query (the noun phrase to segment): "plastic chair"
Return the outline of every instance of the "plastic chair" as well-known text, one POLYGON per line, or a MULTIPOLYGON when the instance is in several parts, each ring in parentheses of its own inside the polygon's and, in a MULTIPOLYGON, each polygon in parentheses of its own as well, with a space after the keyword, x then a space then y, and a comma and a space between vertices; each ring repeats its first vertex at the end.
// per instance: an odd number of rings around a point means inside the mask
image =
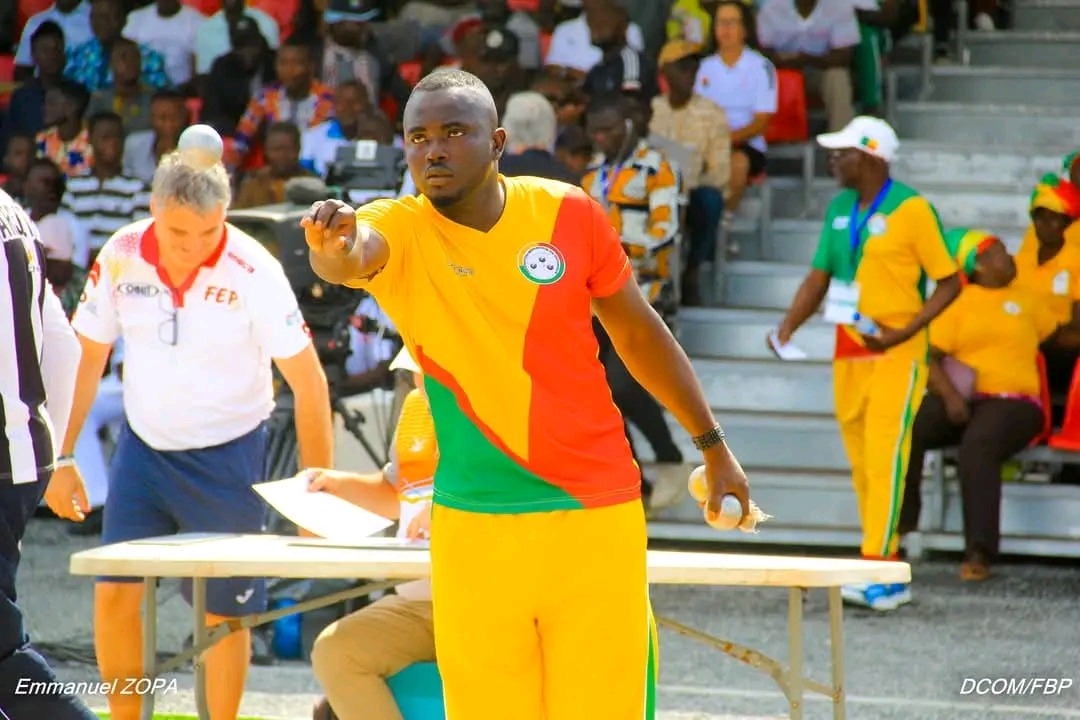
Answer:
POLYGON ((402 715, 405 720, 445 720, 445 711, 441 678, 436 663, 426 662, 410 665, 387 679, 387 684, 402 715))
POLYGON ((421 72, 422 68, 420 60, 413 60, 403 62, 398 65, 398 71, 401 77, 411 86, 415 86, 421 78, 421 72))
POLYGON ((200 122, 201 112, 203 105, 203 99, 198 97, 192 97, 185 100, 185 105, 189 113, 190 123, 193 124, 197 124, 200 122))
POLYGON ((30 17, 49 8, 52 4, 53 0, 18 0, 16 18, 16 39, 20 38, 25 25, 30 17))
POLYGON ((14 80, 15 60, 13 55, 0 55, 0 109, 6 109, 10 102, 11 95, 14 91, 14 80))
POLYGON ((1064 450, 1080 452, 1080 371, 1080 361, 1078 361, 1074 368, 1066 403, 1065 415, 1061 430, 1050 437, 1047 444, 1051 447, 1064 450))

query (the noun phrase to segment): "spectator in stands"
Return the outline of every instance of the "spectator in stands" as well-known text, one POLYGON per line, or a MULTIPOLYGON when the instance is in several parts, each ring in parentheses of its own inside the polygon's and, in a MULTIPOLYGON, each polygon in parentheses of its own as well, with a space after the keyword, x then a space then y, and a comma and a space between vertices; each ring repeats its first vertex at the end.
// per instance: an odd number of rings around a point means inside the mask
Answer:
POLYGON ((731 175, 726 200, 725 217, 729 220, 740 207, 742 197, 750 179, 764 172, 766 164, 764 134, 777 107, 778 95, 775 66, 755 49, 757 41, 753 12, 741 0, 724 0, 717 5, 714 24, 717 52, 701 62, 694 91, 719 105, 726 113, 731 134, 731 175))
POLYGON ((440 36, 448 29, 467 17, 476 13, 476 8, 473 0, 408 0, 401 8, 398 16, 400 20, 417 24, 420 29, 423 47, 438 45, 440 36))
POLYGON ((518 10, 511 10, 506 0, 477 0, 478 9, 486 30, 498 29, 507 30, 518 39, 518 66, 529 73, 536 70, 542 65, 540 42, 540 27, 528 13, 518 10))
POLYGON ((411 89, 401 77, 396 64, 382 46, 370 23, 380 12, 378 4, 371 0, 329 0, 323 18, 326 25, 326 37, 320 54, 319 78, 326 85, 335 87, 347 80, 360 80, 367 92, 370 104, 377 107, 384 93, 390 95, 403 109, 411 89))
POLYGON ((116 113, 104 112, 90 117, 88 128, 90 142, 94 157, 94 167, 89 174, 71 178, 67 183, 67 191, 63 198, 63 206, 72 213, 88 236, 89 256, 86 267, 91 266, 99 250, 114 233, 131 222, 149 217, 149 186, 140 179, 123 174, 123 154, 125 135, 123 120, 116 113))
POLYGON ((966 581, 986 580, 999 549, 1002 467, 1012 456, 1029 445, 1045 428, 1040 375, 1036 360, 1040 343, 1056 331, 1057 321, 1046 305, 1013 282, 1017 267, 1002 242, 986 231, 954 228, 945 237, 969 282, 955 303, 930 324, 931 353, 929 391, 916 416, 898 530, 902 534, 917 530, 921 505, 920 487, 926 451, 959 445, 958 470, 962 502, 965 547, 959 575, 966 581))
MULTIPOLYGON (((42 242, 46 259, 46 275, 54 291, 59 298, 66 315, 70 318, 78 302, 84 287, 87 275, 85 268, 75 264, 74 260, 77 238, 74 227, 69 219, 53 212, 36 222, 42 242)), ((56 172, 55 166, 47 182, 63 182, 63 175, 56 172)))
POLYGON ((246 6, 246 0, 221 0, 221 9, 209 17, 200 27, 195 46, 195 71, 197 76, 208 76, 215 60, 237 48, 232 43, 231 30, 241 18, 247 17, 255 22, 261 35, 270 49, 275 51, 280 45, 280 30, 275 20, 264 12, 256 8, 246 6))
MULTIPOLYGON (((125 20, 125 12, 121 0, 88 0, 91 4, 90 21, 94 37, 78 46, 68 45, 67 61, 65 76, 86 87, 90 92, 111 86, 113 81, 110 65, 111 48, 114 42, 122 36, 125 20)), ((140 45, 141 63, 141 81, 148 87, 157 89, 170 86, 163 57, 156 51, 145 45, 140 45)))
POLYGON ((165 89, 157 91, 151 99, 150 116, 151 129, 129 134, 125 140, 123 155, 123 175, 136 178, 149 185, 153 179, 154 173, 161 158, 176 148, 179 136, 189 123, 189 114, 185 98, 179 91, 165 89))
MULTIPOLYGON (((597 16, 619 12, 622 8, 613 0, 583 0, 583 13, 576 18, 560 23, 554 30, 545 64, 563 69, 573 75, 582 77, 603 59, 603 51, 594 45, 591 39, 590 25, 597 16)), ((640 53, 644 50, 644 41, 641 29, 637 24, 631 22, 627 25, 625 41, 628 47, 640 53)))
POLYGON ((8 126, 3 134, 10 136, 17 133, 36 134, 44 128, 44 110, 46 91, 62 80, 65 63, 65 49, 63 32, 58 24, 50 20, 39 24, 30 39, 28 54, 32 59, 35 75, 25 80, 12 94, 4 122, 8 126))
MULTIPOLYGON (((581 186, 604 207, 627 252, 643 294, 670 326, 674 322, 677 305, 672 269, 679 254, 679 210, 680 188, 677 175, 663 155, 649 146, 644 139, 644 110, 636 100, 625 94, 592 99, 587 116, 587 128, 597 154, 582 180, 581 186)), ((673 490, 683 491, 686 482, 682 455, 673 439, 661 406, 629 373, 599 322, 593 321, 601 350, 600 357, 605 367, 615 402, 626 419, 639 428, 651 446, 659 469, 661 492, 653 493, 643 473, 643 490, 653 496, 651 503, 654 508, 662 507, 678 496, 673 490)))
POLYGON ((724 191, 730 182, 731 162, 731 141, 726 113, 715 102, 693 92, 700 63, 699 46, 685 40, 674 40, 665 45, 661 52, 658 62, 668 87, 666 95, 653 98, 650 132, 679 144, 688 151, 690 161, 681 167, 683 191, 688 195, 686 219, 690 246, 687 263, 681 278, 681 300, 684 305, 693 306, 701 303, 698 278, 700 266, 715 259, 719 228, 724 210, 724 191))
POLYGON ((194 76, 196 43, 200 30, 206 19, 200 12, 175 0, 155 0, 150 4, 132 11, 129 15, 124 30, 124 35, 140 44, 157 52, 164 58, 166 73, 172 85, 178 88, 194 90, 190 83, 194 76))
POLYGON ((110 61, 113 83, 110 87, 97 90, 92 93, 86 114, 89 117, 104 112, 116 113, 122 120, 127 134, 150 129, 150 110, 152 91, 143 86, 141 78, 141 57, 138 43, 126 38, 119 38, 113 43, 110 53, 110 61))
POLYGON ((852 0, 764 0, 757 18, 758 39, 765 55, 778 68, 796 69, 803 72, 808 90, 819 93, 824 104, 829 132, 836 132, 848 124, 854 115, 851 70, 853 50, 862 41, 852 0))
POLYGON ((714 42, 713 23, 719 0, 676 0, 673 4, 666 28, 668 40, 682 39, 705 47, 714 42))
POLYGON ((577 124, 564 127, 559 133, 556 143, 555 155, 557 159, 569 168, 575 177, 580 178, 584 176, 593 157, 592 142, 583 128, 577 124))
POLYGON ((517 60, 519 52, 519 41, 513 33, 504 29, 481 29, 481 44, 476 54, 462 59, 461 69, 474 74, 482 80, 495 99, 497 112, 501 118, 505 109, 506 103, 511 94, 522 89, 523 74, 517 60))
POLYGON ((557 133, 557 121, 554 109, 543 95, 535 92, 523 92, 512 95, 509 99, 502 120, 502 126, 507 132, 507 147, 499 163, 499 171, 506 176, 535 176, 558 180, 576 185, 580 178, 554 156, 557 133))
POLYGON ((294 177, 314 177, 314 173, 300 166, 300 132, 294 124, 282 120, 269 124, 265 134, 265 146, 264 151, 266 164, 246 176, 240 185, 238 196, 232 207, 247 208, 281 203, 285 201, 285 182, 294 177))
POLYGON ((403 344, 393 323, 371 295, 364 294, 350 321, 350 354, 345 363, 345 377, 336 387, 342 395, 348 396, 366 393, 378 387, 387 388, 392 386, 391 362, 403 344))
POLYGON ((61 31, 62 40, 61 47, 69 48, 78 46, 92 38, 90 18, 90 0, 57 0, 50 7, 30 17, 23 28, 15 57, 15 80, 20 81, 28 80, 35 75, 35 67, 40 68, 41 61, 33 57, 33 38, 40 27, 46 23, 54 23, 61 31))
POLYGON ((588 71, 584 80, 584 90, 591 96, 605 96, 620 92, 633 94, 648 104, 658 93, 656 64, 642 53, 628 46, 626 41, 629 23, 629 17, 625 9, 617 5, 603 11, 596 12, 589 16, 588 23, 592 45, 600 49, 602 55, 601 60, 588 71))
MULTIPOLYGON (((912 424, 926 389, 929 349, 927 327, 958 295, 962 286, 957 264, 949 252, 934 207, 914 189, 891 178, 890 165, 900 146, 894 130, 881 119, 860 116, 840 132, 818 136, 818 143, 830 151, 830 168, 843 189, 829 205, 811 270, 799 288, 774 337, 782 347, 825 301, 825 320, 837 326, 833 366, 835 412, 850 465, 862 529, 861 555, 866 558, 897 558, 897 499, 902 495, 912 424), (934 293, 925 300, 923 287, 928 279, 936 282, 934 293)), ((909 585, 862 584, 842 587, 845 601, 885 612, 911 601, 909 585)), ((776 348, 770 335, 769 348, 776 348)))
POLYGON ((857 87, 856 95, 860 104, 862 114, 879 115, 884 101, 883 94, 883 71, 882 58, 890 45, 891 30, 900 19, 900 0, 853 0, 860 33, 860 42, 854 52, 854 76, 857 87))
MULTIPOLYGON (((364 718, 368 720, 398 720, 402 716, 385 679, 414 663, 436 661, 430 580, 419 580, 398 585, 394 592, 324 628, 315 641, 311 655, 313 671, 328 697, 313 714, 317 720, 364 718)), ((415 386, 405 397, 391 446, 390 461, 378 474, 362 475, 331 470, 305 471, 311 491, 329 493, 374 513, 398 521, 397 536, 402 539, 425 539, 429 537, 433 479, 439 456, 436 434, 419 367, 404 348, 393 362, 394 369, 410 371, 415 386)))
MULTIPOLYGON (((31 164, 25 184, 25 199, 27 212, 38 227, 45 243, 69 257, 73 263, 86 268, 86 238, 76 219, 60 205, 67 180, 56 164, 46 158, 37 158, 31 164)), ((58 271, 58 279, 68 280, 58 271)))
POLYGON ((89 171, 93 164, 93 156, 83 119, 89 100, 89 94, 83 86, 71 81, 63 80, 47 90, 44 114, 45 129, 36 135, 36 156, 49 158, 67 175, 72 177, 89 171))
POLYGON ((4 153, 2 167, 4 175, 2 189, 16 201, 22 203, 24 199, 25 180, 36 151, 35 136, 25 133, 21 133, 10 136, 4 153))
POLYGON ((544 95, 555 109, 559 124, 560 132, 571 125, 581 127, 588 102, 588 97, 578 83, 553 72, 551 68, 546 68, 533 79, 531 89, 544 95))
POLYGON ((261 138, 261 134, 269 124, 280 121, 292 123, 300 131, 316 126, 331 117, 333 112, 333 90, 315 78, 311 49, 299 41, 289 39, 278 51, 275 65, 278 82, 265 87, 252 99, 237 126, 234 136, 236 161, 242 163, 251 149, 261 138))
POLYGON ((304 131, 301 140, 300 162, 303 167, 321 177, 326 178, 336 157, 337 151, 342 146, 361 140, 373 140, 385 145, 393 144, 394 129, 379 109, 371 104, 366 89, 360 81, 353 79, 339 84, 334 90, 334 116, 314 127, 304 131))
POLYGON ((232 50, 217 58, 211 67, 202 97, 204 101, 201 114, 201 121, 211 126, 224 136, 231 135, 251 100, 266 86, 276 80, 275 58, 254 19, 242 15, 230 28, 232 50))
MULTIPOLYGON (((1032 220, 1016 255, 1017 285, 1040 299, 1054 316, 1061 329, 1042 346, 1050 388, 1054 394, 1068 393, 1080 346, 1080 224, 1075 223, 1080 216, 1080 190, 1070 182, 1048 173, 1039 182, 1031 196, 1030 211, 1032 220)), ((1055 421, 1060 420, 1064 408, 1054 407, 1055 421)))

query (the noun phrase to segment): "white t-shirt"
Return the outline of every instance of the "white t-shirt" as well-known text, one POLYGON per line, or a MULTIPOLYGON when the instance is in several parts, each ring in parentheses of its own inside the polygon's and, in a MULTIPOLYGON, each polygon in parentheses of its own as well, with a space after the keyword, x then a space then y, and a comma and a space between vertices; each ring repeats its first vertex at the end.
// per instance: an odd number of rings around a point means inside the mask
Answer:
MULTIPOLYGON (((728 67, 719 56, 714 54, 701 62, 695 84, 695 92, 719 105, 725 111, 731 130, 739 130, 749 125, 756 113, 775 113, 777 109, 778 93, 775 68, 772 63, 759 53, 746 47, 734 66, 728 67)), ((766 151, 766 144, 763 136, 756 136, 746 143, 762 152, 766 151)))
POLYGON ((164 452, 216 446, 246 434, 267 418, 274 406, 271 359, 293 357, 311 342, 294 294, 279 263, 256 240, 228 224, 221 246, 199 271, 187 291, 172 290, 159 273, 157 243, 152 218, 129 225, 112 236, 101 251, 88 276, 84 294, 72 322, 74 329, 94 341, 111 345, 122 337, 125 346, 124 387, 125 410, 132 430, 150 446, 164 452))
POLYGON ((33 65, 31 53, 31 41, 34 33, 43 22, 51 21, 59 25, 64 35, 65 47, 69 50, 91 40, 93 36, 90 25, 90 1, 84 0, 71 13, 65 14, 59 11, 54 4, 45 10, 30 17, 25 24, 16 52, 15 61, 17 65, 29 67, 33 65))
MULTIPOLYGON (((195 45, 196 63, 196 75, 208 75, 214 60, 230 52, 232 48, 228 25, 223 11, 219 11, 207 19, 202 25, 195 45)), ((249 6, 244 8, 244 14, 254 20, 260 32, 271 50, 276 50, 280 44, 280 32, 277 22, 268 14, 258 9, 249 6)))
MULTIPOLYGON (((571 68, 586 72, 603 60, 603 51, 592 44, 590 30, 583 14, 577 18, 563 22, 556 26, 553 32, 548 54, 544 60, 544 64, 571 68)), ((641 29, 636 23, 629 23, 626 34, 626 41, 629 47, 640 52, 644 51, 644 41, 641 29)))
POLYGON ((173 84, 182 85, 191 79, 198 32, 207 19, 200 12, 186 5, 181 5, 179 12, 168 18, 159 16, 156 5, 152 4, 129 13, 123 35, 141 44, 146 44, 164 57, 166 71, 173 84))
POLYGON ((815 56, 825 55, 831 50, 858 45, 861 38, 853 0, 819 0, 808 18, 804 18, 798 13, 793 0, 765 0, 759 11, 757 21, 757 34, 761 46, 779 53, 803 53, 815 56))
MULTIPOLYGON (((382 363, 393 359, 396 348, 396 342, 385 334, 362 332, 356 327, 350 325, 350 355, 346 361, 345 368, 347 374, 352 375, 370 371, 382 363)), ((396 332, 392 321, 378 305, 373 297, 367 295, 359 304, 354 314, 358 319, 369 318, 376 321, 384 328, 386 333, 396 332)))

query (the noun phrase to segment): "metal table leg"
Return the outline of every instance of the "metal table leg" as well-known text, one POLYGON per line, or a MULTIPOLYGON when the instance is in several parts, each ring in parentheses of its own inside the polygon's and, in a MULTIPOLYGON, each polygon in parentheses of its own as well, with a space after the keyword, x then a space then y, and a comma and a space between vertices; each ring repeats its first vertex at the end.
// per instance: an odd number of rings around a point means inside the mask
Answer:
POLYGON ((788 694, 791 720, 802 720, 804 716, 804 685, 805 679, 803 671, 803 623, 802 588, 792 587, 789 591, 789 666, 787 672, 788 676, 789 690, 788 694))
MULTIPOLYGON (((157 676, 157 616, 156 612, 157 578, 149 577, 144 579, 142 638, 142 654, 143 676, 151 679, 151 683, 157 676)), ((141 720, 152 720, 154 709, 154 696, 152 692, 141 695, 141 720)))
POLYGON ((828 596, 830 627, 831 673, 833 696, 833 720, 846 720, 846 704, 844 674, 843 647, 843 610, 841 588, 832 586, 828 591, 828 596))
POLYGON ((206 625, 206 578, 194 578, 192 588, 193 601, 194 629, 193 646, 203 649, 194 656, 195 686, 195 698, 199 720, 211 720, 208 706, 206 685, 207 677, 204 656, 208 649, 208 629, 206 625))

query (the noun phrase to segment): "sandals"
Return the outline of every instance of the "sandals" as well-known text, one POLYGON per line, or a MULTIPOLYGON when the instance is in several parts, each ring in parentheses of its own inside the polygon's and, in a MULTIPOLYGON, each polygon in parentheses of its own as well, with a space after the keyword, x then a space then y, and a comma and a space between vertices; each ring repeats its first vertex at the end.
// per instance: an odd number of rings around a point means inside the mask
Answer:
POLYGON ((976 582, 983 581, 989 578, 990 574, 990 567, 988 562, 985 557, 980 554, 977 553, 969 555, 961 564, 960 569, 960 576, 963 581, 976 582))

